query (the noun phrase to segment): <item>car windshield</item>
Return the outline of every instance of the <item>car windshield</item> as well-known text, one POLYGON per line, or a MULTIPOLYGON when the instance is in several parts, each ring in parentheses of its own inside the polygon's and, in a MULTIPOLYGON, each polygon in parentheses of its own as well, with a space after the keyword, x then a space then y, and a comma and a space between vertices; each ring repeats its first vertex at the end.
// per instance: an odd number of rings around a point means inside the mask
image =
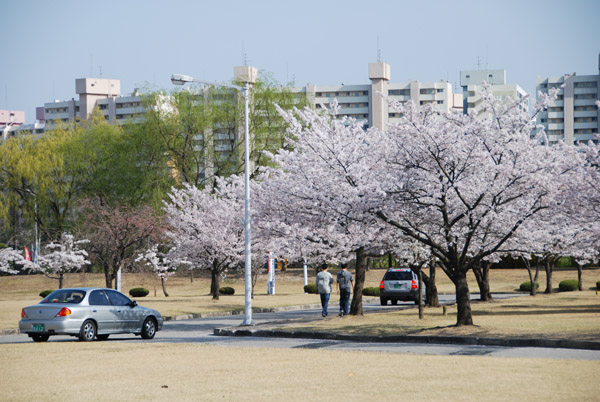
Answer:
POLYGON ((82 301, 85 296, 86 292, 84 290, 74 289, 61 289, 53 292, 41 301, 40 303, 57 303, 78 304, 82 301))
POLYGON ((405 281, 412 280, 412 272, 406 271, 390 271, 385 274, 384 280, 401 280, 405 281))

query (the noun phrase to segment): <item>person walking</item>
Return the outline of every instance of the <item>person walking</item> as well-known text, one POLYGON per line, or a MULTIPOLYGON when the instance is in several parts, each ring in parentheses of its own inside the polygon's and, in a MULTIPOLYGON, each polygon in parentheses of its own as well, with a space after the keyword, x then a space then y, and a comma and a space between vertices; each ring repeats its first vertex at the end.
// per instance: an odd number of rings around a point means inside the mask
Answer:
POLYGON ((337 278, 336 285, 337 293, 340 294, 340 311, 339 316, 343 316, 348 315, 349 311, 350 299, 351 290, 353 286, 353 278, 352 274, 347 269, 347 263, 342 263, 341 268, 343 269, 337 273, 337 278))
POLYGON ((329 301, 331 291, 331 287, 333 283, 333 279, 332 275, 328 271, 328 266, 325 262, 321 267, 321 272, 317 273, 316 282, 317 288, 320 295, 321 302, 322 308, 322 316, 325 317, 327 316, 328 303, 329 301))

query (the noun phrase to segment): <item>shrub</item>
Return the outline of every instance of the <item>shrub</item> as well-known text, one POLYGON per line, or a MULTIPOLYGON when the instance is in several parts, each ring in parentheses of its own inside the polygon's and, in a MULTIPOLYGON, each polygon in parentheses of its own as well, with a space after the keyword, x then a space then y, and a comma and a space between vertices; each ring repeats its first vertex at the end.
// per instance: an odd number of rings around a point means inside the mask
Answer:
POLYGON ((380 295, 380 288, 378 287, 367 287, 362 289, 362 294, 366 296, 370 296, 379 297, 380 295))
POLYGON ((305 293, 313 294, 317 294, 318 293, 318 289, 316 284, 312 283, 312 284, 305 285, 304 288, 305 293))
MULTIPOLYGON (((528 282, 524 282, 519 286, 520 291, 527 291, 527 292, 531 291, 531 281, 526 281, 528 282)), ((536 289, 540 288, 539 287, 539 283, 537 281, 536 283, 536 289)))
POLYGON ((569 291, 573 291, 578 290, 578 281, 576 280, 564 280, 559 283, 559 291, 564 292, 569 291))
POLYGON ((49 290, 45 290, 39 293, 39 296, 43 298, 47 297, 50 293, 54 292, 54 290, 48 289, 49 290))
POLYGON ((149 294, 149 290, 144 288, 134 288, 130 290, 129 293, 132 297, 144 297, 148 295, 149 294))
POLYGON ((219 288, 219 293, 225 295, 234 295, 235 291, 234 288, 230 287, 223 287, 219 288))

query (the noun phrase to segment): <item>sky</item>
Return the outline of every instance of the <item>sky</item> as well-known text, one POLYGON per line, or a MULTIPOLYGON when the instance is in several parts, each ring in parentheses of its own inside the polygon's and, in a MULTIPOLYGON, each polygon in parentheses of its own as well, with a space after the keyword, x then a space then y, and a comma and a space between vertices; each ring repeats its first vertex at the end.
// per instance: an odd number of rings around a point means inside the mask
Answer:
POLYGON ((225 82, 232 79, 234 66, 247 64, 269 74, 279 83, 292 82, 297 85, 369 84, 368 63, 380 60, 391 65, 391 83, 448 81, 459 91, 460 70, 505 69, 508 83, 517 83, 529 93, 534 93, 537 76, 557 76, 575 72, 580 75, 598 74, 600 46, 600 0, 427 0, 368 0, 305 0, 299 1, 271 0, 215 0, 209 1, 159 0, 105 0, 101 2, 76 0, 0 0, 0 49, 4 56, 0 68, 0 109, 25 111, 28 124, 35 120, 35 107, 51 101, 75 99, 75 79, 87 77, 120 79, 122 95, 131 94, 135 88, 172 89, 170 74, 179 73, 208 81, 225 82))

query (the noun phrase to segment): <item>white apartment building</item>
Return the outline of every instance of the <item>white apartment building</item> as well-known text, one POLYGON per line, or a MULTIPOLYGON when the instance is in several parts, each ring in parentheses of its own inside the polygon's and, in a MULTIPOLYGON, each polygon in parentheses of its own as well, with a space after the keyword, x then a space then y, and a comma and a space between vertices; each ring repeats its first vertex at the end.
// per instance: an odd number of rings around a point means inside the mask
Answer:
POLYGON ((599 100, 600 76, 600 55, 598 66, 599 74, 595 75, 583 75, 579 76, 574 73, 556 77, 537 78, 537 92, 547 93, 552 88, 559 88, 557 99, 550 104, 547 110, 540 113, 537 118, 537 123, 544 127, 550 143, 555 143, 562 140, 567 144, 572 145, 578 142, 586 142, 592 140, 595 134, 600 133, 600 110, 595 103, 599 100))
MULTIPOLYGON (((400 114, 389 109, 386 97, 402 102, 410 100, 419 105, 432 104, 440 111, 448 111, 453 110, 462 111, 463 103, 462 95, 453 93, 451 85, 447 81, 431 82, 410 81, 406 83, 391 83, 391 67, 386 62, 369 63, 368 70, 370 83, 353 85, 336 85, 318 86, 310 83, 303 87, 289 88, 292 92, 306 96, 308 104, 315 108, 319 108, 323 105, 328 106, 335 97, 340 107, 340 113, 364 121, 365 127, 375 127, 384 130, 388 123, 393 123, 401 118, 400 114)), ((47 102, 37 113, 37 124, 8 128, 9 135, 13 135, 20 131, 28 131, 40 134, 45 130, 50 129, 59 122, 65 122, 88 118, 96 106, 109 122, 135 122, 142 118, 145 111, 141 97, 137 92, 123 97, 120 92, 120 81, 116 79, 88 78, 76 79, 75 86, 77 97, 70 100, 47 102)), ((257 80, 257 69, 249 66, 234 67, 234 78, 243 80, 249 76, 253 82, 257 80)))
POLYGON ((318 86, 311 84, 301 87, 292 88, 293 92, 305 94, 309 105, 319 109, 322 105, 327 106, 336 98, 340 108, 340 114, 364 121, 366 127, 376 127, 384 131, 388 123, 393 123, 401 118, 400 114, 389 109, 386 97, 403 103, 410 100, 419 105, 432 104, 441 111, 462 110, 462 95, 453 93, 450 83, 443 81, 428 83, 413 81, 398 84, 390 83, 391 75, 391 68, 389 64, 378 62, 369 64, 369 74, 370 84, 318 86))
POLYGON ((460 72, 460 84, 463 90, 463 112, 466 114, 480 106, 482 101, 481 94, 481 86, 484 81, 491 85, 492 96, 506 99, 518 99, 524 97, 527 93, 517 84, 506 84, 506 70, 487 70, 469 70, 460 72))

